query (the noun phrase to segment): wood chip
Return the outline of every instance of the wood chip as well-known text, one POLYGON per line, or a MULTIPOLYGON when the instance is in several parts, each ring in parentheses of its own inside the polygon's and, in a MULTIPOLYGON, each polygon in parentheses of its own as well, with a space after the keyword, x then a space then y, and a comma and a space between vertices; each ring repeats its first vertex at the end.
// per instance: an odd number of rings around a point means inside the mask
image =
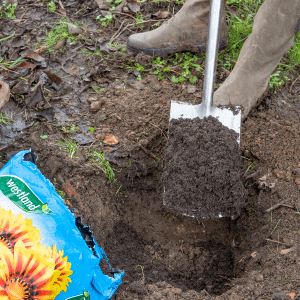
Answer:
POLYGON ((103 142, 108 145, 117 145, 118 143, 118 141, 115 136, 110 135, 106 135, 104 140, 103 142))
POLYGON ((296 250, 297 248, 298 247, 294 246, 293 247, 286 249, 281 250, 281 254, 284 255, 296 250))

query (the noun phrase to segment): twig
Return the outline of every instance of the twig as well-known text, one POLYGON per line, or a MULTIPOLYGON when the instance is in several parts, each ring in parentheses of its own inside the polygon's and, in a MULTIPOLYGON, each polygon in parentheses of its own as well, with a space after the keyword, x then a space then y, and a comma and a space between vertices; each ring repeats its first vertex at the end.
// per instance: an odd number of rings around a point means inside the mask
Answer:
POLYGON ((131 26, 135 24, 130 24, 126 25, 126 27, 114 38, 116 39, 127 29, 129 29, 127 28, 131 26))
POLYGON ((291 246, 291 245, 277 241, 269 239, 265 239, 265 240, 279 244, 285 245, 289 247, 291 246))
POLYGON ((154 126, 160 130, 162 132, 166 139, 167 139, 167 138, 162 129, 161 129, 157 126, 156 125, 151 123, 152 122, 148 122, 153 126, 154 126))
POLYGON ((295 208, 293 207, 282 203, 278 203, 280 204, 277 204, 270 208, 266 210, 267 213, 272 211, 280 207, 281 206, 287 207, 293 209, 295 208))
POLYGON ((139 147, 147 154, 156 159, 156 156, 151 152, 146 149, 143 145, 139 144, 139 147))
POLYGON ((296 80, 293 81, 289 90, 290 94, 291 93, 293 85, 295 84, 300 77, 300 75, 297 79, 296 77, 296 80))
POLYGON ((113 35, 109 42, 110 45, 115 39, 115 38, 121 30, 123 25, 125 22, 126 21, 123 21, 120 26, 116 33, 113 35))
POLYGON ((111 13, 119 14, 127 16, 135 20, 136 22, 136 18, 128 14, 116 11, 111 11, 111 13))
POLYGON ((156 22, 165 21, 169 19, 163 19, 155 20, 151 19, 149 20, 148 20, 136 23, 135 25, 146 23, 151 22, 156 22))
POLYGON ((8 147, 8 146, 8 145, 1 148, 0 147, 0 151, 1 151, 8 147))

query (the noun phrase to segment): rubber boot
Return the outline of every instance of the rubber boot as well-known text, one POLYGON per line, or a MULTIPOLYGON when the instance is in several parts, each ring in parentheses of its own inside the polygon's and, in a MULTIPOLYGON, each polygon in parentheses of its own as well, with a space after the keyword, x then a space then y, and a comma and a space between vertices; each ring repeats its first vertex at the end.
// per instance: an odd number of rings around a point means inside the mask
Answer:
POLYGON ((9 101, 10 95, 10 88, 8 84, 2 81, 0 81, 0 112, 1 110, 5 104, 9 101))
POLYGON ((300 14, 300 0, 266 0, 257 13, 254 22, 252 33, 245 42, 242 48, 237 62, 232 72, 222 85, 214 94, 213 105, 218 106, 233 104, 234 106, 239 105, 243 107, 242 119, 245 119, 252 107, 256 106, 264 93, 268 88, 271 74, 276 68, 284 54, 288 52, 293 43, 298 21, 300 14))
MULTIPOLYGON (((208 33, 208 27, 210 4, 210 0, 187 0, 179 12, 160 27, 154 30, 148 32, 131 35, 128 40, 127 49, 135 53, 143 52, 151 56, 160 56, 165 57, 170 54, 177 52, 189 51, 196 53, 205 52, 208 33)), ((222 49, 227 46, 227 41, 228 33, 225 14, 225 9, 223 8, 219 48, 222 49)))

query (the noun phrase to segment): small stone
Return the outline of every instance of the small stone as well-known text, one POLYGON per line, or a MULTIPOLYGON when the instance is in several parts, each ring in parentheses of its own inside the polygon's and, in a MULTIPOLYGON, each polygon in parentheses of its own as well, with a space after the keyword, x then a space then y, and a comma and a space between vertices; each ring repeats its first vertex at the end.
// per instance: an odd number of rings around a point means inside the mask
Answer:
POLYGON ((188 85, 187 88, 187 93, 192 94, 196 92, 196 87, 192 85, 188 85))
POLYGON ((104 104, 105 102, 102 100, 98 100, 100 101, 95 101, 90 104, 90 108, 92 112, 96 112, 99 111, 104 104))
POLYGON ((257 252, 253 252, 252 254, 251 252, 251 257, 254 258, 259 254, 257 252))
POLYGON ((272 299, 273 300, 291 300, 295 299, 296 294, 293 292, 281 292, 273 294, 272 299))
POLYGON ((129 8, 125 7, 123 7, 123 12, 129 12, 129 8))

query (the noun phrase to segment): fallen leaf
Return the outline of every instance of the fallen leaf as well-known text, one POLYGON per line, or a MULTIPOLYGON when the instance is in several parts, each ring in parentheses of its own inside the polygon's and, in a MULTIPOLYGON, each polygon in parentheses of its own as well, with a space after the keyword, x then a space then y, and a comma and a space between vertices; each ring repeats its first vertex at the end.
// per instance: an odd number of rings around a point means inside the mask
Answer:
POLYGON ((103 142, 108 145, 117 145, 118 143, 118 141, 115 136, 106 135, 104 140, 103 142))
POLYGON ((115 11, 121 12, 123 8, 127 5, 127 2, 124 0, 116 7, 115 11))
POLYGON ((58 9, 58 13, 59 12, 64 16, 66 17, 67 16, 66 11, 61 1, 62 0, 59 0, 59 4, 60 8, 58 9))
POLYGON ((28 50, 21 52, 23 53, 20 53, 21 56, 25 58, 29 58, 39 62, 45 61, 45 58, 44 58, 37 53, 30 49, 26 49, 28 50))
POLYGON ((133 0, 132 0, 128 2, 128 6, 130 9, 131 10, 134 12, 139 12, 140 10, 140 5, 137 1, 133 0))
POLYGON ((159 11, 156 13, 151 15, 155 17, 164 19, 172 16, 172 14, 170 12, 166 11, 159 11))
POLYGON ((56 83, 59 84, 63 81, 58 75, 51 73, 53 72, 47 71, 43 71, 48 77, 51 81, 56 83))
POLYGON ((64 39, 56 43, 56 45, 54 47, 55 50, 59 50, 65 43, 66 40, 64 39))
POLYGON ((68 29, 70 34, 80 34, 84 32, 83 29, 80 28, 70 23, 67 23, 68 29))
POLYGON ((40 54, 45 51, 49 49, 48 48, 47 46, 44 46, 34 51, 36 53, 40 54))
POLYGON ((29 62, 22 62, 18 64, 9 68, 10 69, 15 69, 19 70, 26 69, 33 69, 37 66, 36 65, 29 62))
POLYGON ((97 4, 100 10, 105 10, 111 8, 111 5, 104 0, 95 0, 95 1, 97 4))
POLYGON ((281 250, 281 254, 284 255, 296 250, 298 248, 295 246, 292 247, 288 249, 285 249, 281 250))

